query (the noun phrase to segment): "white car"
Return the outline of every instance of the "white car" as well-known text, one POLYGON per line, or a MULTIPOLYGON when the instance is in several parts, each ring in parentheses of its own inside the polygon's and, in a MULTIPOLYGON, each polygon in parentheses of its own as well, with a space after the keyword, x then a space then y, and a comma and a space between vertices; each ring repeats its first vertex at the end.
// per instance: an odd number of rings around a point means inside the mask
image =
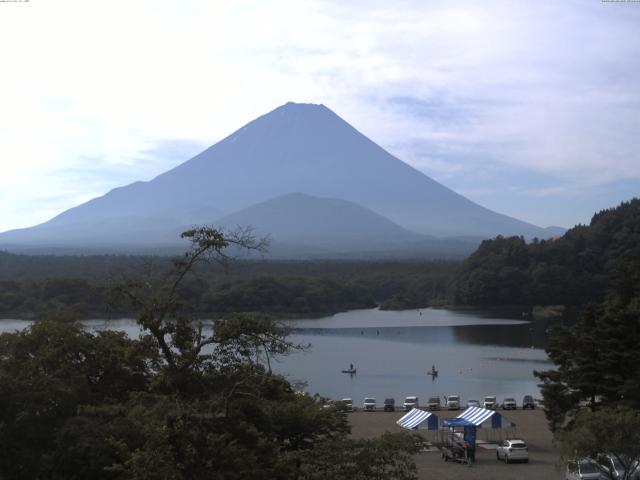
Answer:
POLYGON ((467 401, 467 407, 480 407, 480 403, 479 401, 474 399, 471 399, 467 401))
POLYGON ((525 442, 520 439, 507 439, 502 442, 496 450, 496 454, 497 460, 503 460, 507 463, 514 461, 521 461, 526 463, 529 461, 528 448, 525 442))
POLYGON ((407 396, 403 404, 404 411, 409 411, 414 408, 418 408, 418 397, 416 396, 407 396))
POLYGON ((503 410, 507 410, 511 409, 512 410, 516 410, 517 408, 517 404, 515 399, 511 397, 508 397, 504 399, 502 406, 503 410))
POLYGON ((601 480, 604 478, 601 473, 601 471, 597 464, 592 460, 588 458, 585 458, 580 460, 568 462, 565 476, 565 480, 601 480))
POLYGON ((375 411, 377 406, 376 405, 376 399, 371 397, 368 397, 364 399, 363 405, 363 409, 366 411, 375 411))
POLYGON ((497 405, 496 397, 494 396, 485 396, 482 404, 483 408, 488 409, 495 409, 497 405))
POLYGON ((450 395, 446 397, 446 403, 445 405, 448 410, 459 410, 460 408, 460 399, 459 395, 450 395))
POLYGON ((353 400, 350 398, 344 398, 340 401, 344 404, 344 410, 347 411, 352 411, 354 410, 353 405, 353 400))

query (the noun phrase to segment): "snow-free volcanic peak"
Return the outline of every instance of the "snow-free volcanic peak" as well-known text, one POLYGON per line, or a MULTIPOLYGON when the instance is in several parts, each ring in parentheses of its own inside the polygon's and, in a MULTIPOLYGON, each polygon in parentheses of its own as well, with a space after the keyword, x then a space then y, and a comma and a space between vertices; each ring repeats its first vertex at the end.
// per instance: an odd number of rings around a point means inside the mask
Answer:
POLYGON ((62 213, 48 222, 35 227, 0 234, 0 245, 53 243, 60 245, 85 242, 107 244, 116 237, 120 241, 145 242, 145 228, 150 239, 171 238, 180 227, 196 224, 210 224, 225 216, 270 199, 297 192, 312 196, 346 200, 371 211, 410 231, 437 236, 475 236, 490 237, 500 234, 546 237, 544 229, 486 209, 445 187, 392 155, 366 137, 324 105, 294 103, 289 102, 254 120, 191 159, 147 182, 138 182, 115 189, 104 195, 62 213))

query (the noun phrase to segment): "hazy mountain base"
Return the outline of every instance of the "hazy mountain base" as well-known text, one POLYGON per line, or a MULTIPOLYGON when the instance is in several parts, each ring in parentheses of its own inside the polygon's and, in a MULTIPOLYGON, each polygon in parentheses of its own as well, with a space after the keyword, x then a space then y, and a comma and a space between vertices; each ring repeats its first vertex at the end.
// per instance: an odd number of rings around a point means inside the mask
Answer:
MULTIPOLYGON (((251 260, 293 260, 304 261, 325 260, 356 261, 360 260, 373 261, 463 260, 474 251, 483 239, 478 237, 441 238, 417 235, 410 239, 382 239, 374 237, 354 236, 348 237, 315 237, 301 236, 284 241, 269 235, 269 248, 267 252, 261 253, 237 251, 232 254, 240 259, 251 260)), ((185 243, 173 240, 163 243, 134 245, 130 244, 50 244, 33 245, 25 244, 7 244, 2 246, 4 251, 17 254, 41 256, 53 255, 62 256, 172 256, 180 253, 185 247, 185 243)))

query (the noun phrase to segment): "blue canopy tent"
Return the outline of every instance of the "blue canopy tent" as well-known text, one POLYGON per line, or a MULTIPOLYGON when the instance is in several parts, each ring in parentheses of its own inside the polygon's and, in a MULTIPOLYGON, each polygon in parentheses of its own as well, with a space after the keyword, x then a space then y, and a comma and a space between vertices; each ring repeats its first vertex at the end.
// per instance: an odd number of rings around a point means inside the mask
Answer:
POLYGON ((461 427, 464 431, 464 440, 470 444, 475 451, 477 432, 478 428, 491 431, 496 429, 515 428, 515 424, 504 418, 499 412, 479 407, 469 407, 455 418, 448 419, 444 419, 442 423, 444 427, 448 427, 453 434, 456 427, 461 427))
POLYGON ((463 438, 469 448, 467 454, 472 462, 475 460, 476 436, 477 425, 470 420, 469 420, 460 416, 452 419, 443 419, 443 426, 448 427, 451 434, 450 438, 445 441, 445 445, 451 445, 457 442, 455 431, 455 427, 462 427, 463 431, 463 438))

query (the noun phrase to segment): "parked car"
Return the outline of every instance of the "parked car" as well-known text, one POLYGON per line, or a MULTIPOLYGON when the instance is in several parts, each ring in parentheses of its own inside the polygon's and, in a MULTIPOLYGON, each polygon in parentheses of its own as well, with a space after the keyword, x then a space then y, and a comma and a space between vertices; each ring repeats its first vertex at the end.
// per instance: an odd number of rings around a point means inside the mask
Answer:
POLYGON ((516 400, 512 397, 508 397, 504 399, 502 406, 503 410, 516 410, 517 408, 516 400))
POLYGON ((440 397, 436 396, 431 396, 433 397, 429 397, 427 404, 427 409, 430 410, 439 410, 441 406, 441 402, 440 397))
POLYGON ((467 401, 467 407, 478 407, 480 406, 480 402, 479 401, 474 399, 471 399, 467 401))
POLYGON ((363 409, 366 411, 375 411, 377 407, 376 403, 376 399, 371 397, 368 397, 364 399, 363 405, 363 409))
MULTIPOLYGON (((596 462, 600 469, 605 475, 605 478, 609 478, 613 480, 617 480, 625 478, 626 471, 624 466, 622 464, 614 455, 606 454, 597 454, 596 462)), ((637 478, 637 476, 633 475, 629 478, 637 478)))
POLYGON ((393 398, 388 398, 384 400, 384 411, 387 412, 387 411, 394 412, 395 410, 395 399, 393 398))
POLYGON ((520 439, 507 439, 500 444, 496 450, 496 454, 497 460, 504 460, 506 464, 513 461, 522 461, 526 463, 529 461, 528 448, 525 442, 520 439))
POLYGON ((350 398, 343 398, 340 402, 344 405, 343 408, 344 411, 352 412, 354 409, 353 404, 353 400, 350 398))
POLYGON ((497 405, 496 397, 494 396, 485 396, 483 400, 482 406, 487 409, 495 409, 497 405))
POLYGON ((329 399, 326 399, 322 406, 323 409, 326 409, 330 408, 335 405, 335 402, 333 400, 329 399))
POLYGON ((530 395, 525 395, 523 398, 522 406, 523 410, 530 408, 531 410, 535 409, 535 402, 532 396, 530 395))
POLYGON ((579 460, 574 460, 567 463, 565 478, 565 480, 602 480, 603 478, 599 467, 594 460, 587 458, 579 460))
POLYGON ((407 396, 404 401, 403 406, 404 411, 409 411, 414 408, 418 408, 419 404, 418 403, 418 397, 416 396, 407 396))
POLYGON ((449 410, 459 410, 460 408, 460 399, 459 395, 450 395, 446 397, 446 408, 449 410))

